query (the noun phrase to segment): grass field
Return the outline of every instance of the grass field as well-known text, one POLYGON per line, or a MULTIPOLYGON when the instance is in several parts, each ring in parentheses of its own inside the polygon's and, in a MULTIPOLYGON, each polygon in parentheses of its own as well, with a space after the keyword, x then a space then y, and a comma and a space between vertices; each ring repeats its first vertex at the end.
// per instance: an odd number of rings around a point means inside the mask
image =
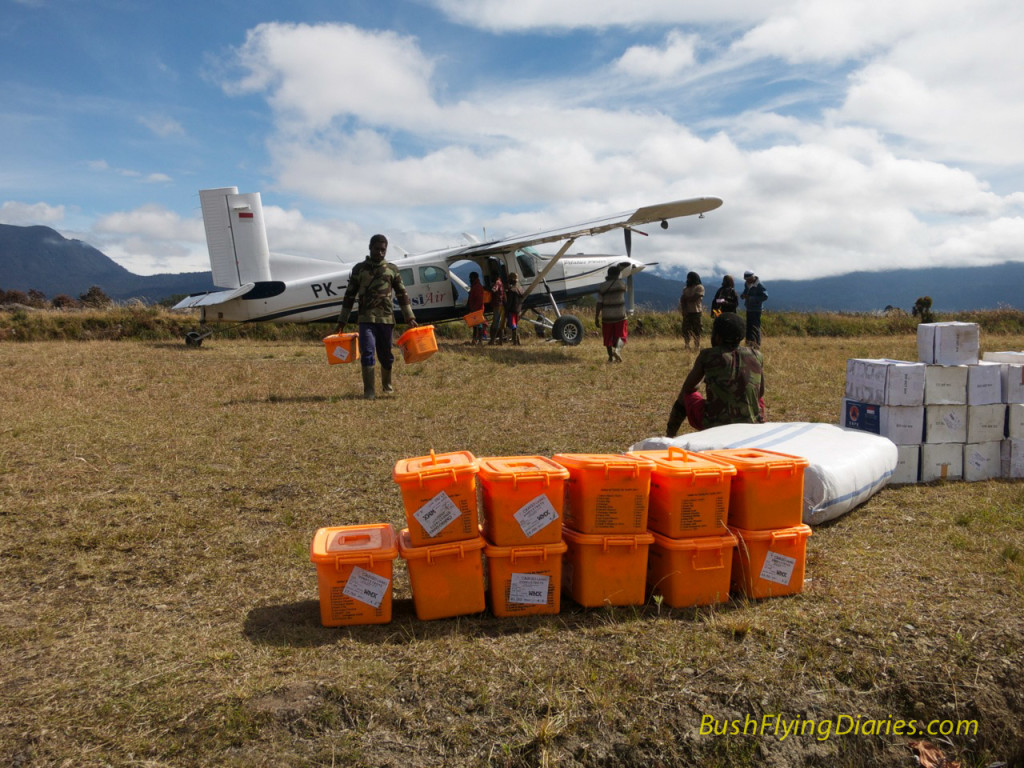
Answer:
MULTIPOLYGON (((713 608, 670 610, 653 602, 640 608, 581 609, 565 598, 561 615, 501 620, 487 614, 426 623, 415 620, 404 564, 396 561, 392 624, 331 630, 320 626, 310 539, 320 526, 375 522, 404 526, 401 496, 390 475, 396 461, 434 451, 468 450, 479 456, 620 452, 639 439, 660 434, 691 357, 676 338, 630 338, 623 365, 610 366, 592 332, 580 347, 564 348, 529 338, 522 348, 472 348, 460 340, 443 340, 440 354, 417 366, 396 365, 396 395, 365 403, 355 366, 328 366, 319 342, 212 339, 196 350, 171 341, 0 342, 0 755, 11 766, 913 766, 910 743, 923 738, 965 766, 1024 765, 1024 483, 1004 481, 887 488, 849 515, 817 528, 808 543, 806 590, 800 595, 756 602, 739 599, 713 608), (897 720, 957 728, 960 734, 896 735, 897 720), (787 737, 772 724, 814 721, 815 729, 787 737), (769 726, 754 736, 752 722, 769 726)), ((913 335, 842 338, 776 337, 764 346, 770 421, 836 421, 848 357, 917 358, 913 335)), ((1024 336, 982 335, 983 349, 1024 349, 1024 336)))

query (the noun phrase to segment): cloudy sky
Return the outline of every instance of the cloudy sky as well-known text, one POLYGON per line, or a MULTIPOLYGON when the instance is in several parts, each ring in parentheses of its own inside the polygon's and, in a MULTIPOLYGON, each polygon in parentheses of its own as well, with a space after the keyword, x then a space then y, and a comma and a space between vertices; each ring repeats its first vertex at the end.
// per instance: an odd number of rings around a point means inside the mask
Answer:
MULTIPOLYGON (((711 194, 726 204, 703 220, 685 219, 634 240, 634 254, 667 268, 694 269, 709 276, 755 269, 766 282, 898 267, 989 264, 1024 259, 1024 4, 1010 0, 723 0, 719 2, 588 0, 270 0, 153 3, 136 0, 0 0, 0 224, 46 225, 90 243, 136 274, 208 270, 197 190, 224 185, 263 194, 271 250, 345 261, 362 258, 369 235, 380 230, 407 252, 460 243, 464 232, 494 238, 565 225, 658 202, 711 194)), ((578 244, 590 251, 622 250, 619 236, 578 244)))

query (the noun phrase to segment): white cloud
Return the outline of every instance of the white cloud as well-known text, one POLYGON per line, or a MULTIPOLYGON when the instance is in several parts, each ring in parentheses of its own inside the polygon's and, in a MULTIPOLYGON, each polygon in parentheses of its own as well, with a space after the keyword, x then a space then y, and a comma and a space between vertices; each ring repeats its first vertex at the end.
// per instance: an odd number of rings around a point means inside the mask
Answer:
POLYGON ((17 201, 5 201, 0 207, 0 223, 18 226, 53 225, 62 222, 65 216, 65 207, 61 205, 54 206, 41 202, 31 204, 17 201))
POLYGON ((80 237, 101 250, 109 257, 130 271, 140 274, 175 273, 210 270, 202 223, 198 218, 184 219, 176 213, 156 205, 146 205, 134 210, 112 213, 97 220, 91 232, 80 237))
POLYGON ((676 29, 668 34, 664 47, 636 46, 629 48, 614 65, 615 69, 632 77, 658 79, 671 78, 688 69, 692 68, 696 61, 696 48, 698 38, 694 35, 684 35, 676 29))
POLYGON ((430 0, 431 4, 459 23, 498 32, 544 29, 566 29, 653 26, 689 23, 743 22, 748 24, 766 16, 774 10, 792 5, 788 0, 730 0, 726 2, 710 3, 697 0, 647 0, 643 2, 623 3, 616 0, 519 0, 513 3, 506 0, 430 0))
POLYGON ((185 130, 181 123, 169 117, 157 115, 147 115, 138 117, 138 122, 144 126, 160 138, 168 138, 184 136, 185 130))

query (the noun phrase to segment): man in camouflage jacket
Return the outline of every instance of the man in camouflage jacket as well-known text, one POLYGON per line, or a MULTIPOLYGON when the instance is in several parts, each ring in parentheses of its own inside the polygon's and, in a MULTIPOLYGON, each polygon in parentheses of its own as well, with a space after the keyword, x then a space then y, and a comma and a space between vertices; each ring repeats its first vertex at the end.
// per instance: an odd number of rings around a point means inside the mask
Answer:
POLYGON ((370 239, 368 257, 353 268, 345 292, 336 332, 343 332, 354 304, 358 299, 359 340, 365 399, 375 399, 375 381, 374 376, 375 356, 380 360, 382 389, 386 393, 393 392, 391 376, 394 357, 392 346, 394 323, 393 297, 399 303, 405 322, 412 327, 417 325, 409 297, 396 266, 385 260, 388 244, 386 236, 377 234, 370 239))

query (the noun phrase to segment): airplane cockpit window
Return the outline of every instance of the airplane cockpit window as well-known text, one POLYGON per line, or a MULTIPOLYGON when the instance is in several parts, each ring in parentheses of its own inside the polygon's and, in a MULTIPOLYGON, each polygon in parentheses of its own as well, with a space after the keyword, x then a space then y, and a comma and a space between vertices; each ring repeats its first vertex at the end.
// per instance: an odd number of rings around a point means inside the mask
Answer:
POLYGON ((399 271, 402 282, 406 287, 410 286, 414 284, 413 275, 413 270, 410 268, 406 268, 399 271))
POLYGON ((434 266, 420 266, 419 271, 420 283, 430 283, 443 282, 448 280, 448 276, 444 269, 434 266))
POLYGON ((527 249, 522 249, 516 252, 516 259, 523 277, 534 277, 536 273, 534 257, 527 249))

